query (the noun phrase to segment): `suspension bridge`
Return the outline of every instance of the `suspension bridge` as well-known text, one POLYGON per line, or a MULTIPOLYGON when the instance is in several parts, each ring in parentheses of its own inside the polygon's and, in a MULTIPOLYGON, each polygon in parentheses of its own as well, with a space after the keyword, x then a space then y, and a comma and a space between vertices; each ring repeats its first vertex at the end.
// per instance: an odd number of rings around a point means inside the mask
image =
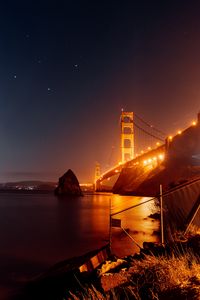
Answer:
MULTIPOLYGON (((118 178, 123 168, 142 168, 146 171, 152 170, 162 164, 165 159, 167 154, 167 150, 172 140, 172 136, 168 136, 163 132, 147 122, 142 118, 136 114, 132 112, 126 112, 122 110, 120 118, 120 122, 121 134, 120 132, 121 140, 120 146, 121 148, 121 160, 115 165, 103 173, 100 172, 100 165, 98 164, 96 165, 95 176, 95 190, 100 191, 106 190, 107 191, 111 190, 118 178)), ((195 126, 197 122, 193 121, 192 126, 195 126)), ((177 134, 178 135, 182 134, 180 130, 177 134)))

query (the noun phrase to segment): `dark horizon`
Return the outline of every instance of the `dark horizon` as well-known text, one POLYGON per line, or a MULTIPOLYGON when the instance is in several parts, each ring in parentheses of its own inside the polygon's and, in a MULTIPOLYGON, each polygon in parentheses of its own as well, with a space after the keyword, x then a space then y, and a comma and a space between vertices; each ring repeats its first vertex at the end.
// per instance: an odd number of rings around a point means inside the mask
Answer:
POLYGON ((1 45, 0 60, 1 65, 0 76, 0 84, 1 118, 0 135, 2 142, 0 153, 1 164, 0 182, 15 181, 38 175, 37 179, 57 181, 60 176, 70 168, 74 171, 80 182, 93 181, 95 162, 98 161, 104 169, 119 160, 120 154, 119 144, 120 140, 119 118, 122 107, 128 111, 133 111, 150 123, 170 135, 189 126, 199 112, 200 52, 200 4, 197 0, 191 3, 184 1, 163 1, 158 3, 146 1, 112 1, 106 2, 78 1, 48 1, 36 2, 23 0, 17 3, 13 1, 2 4, 0 14, 1 27, 0 32, 1 45))

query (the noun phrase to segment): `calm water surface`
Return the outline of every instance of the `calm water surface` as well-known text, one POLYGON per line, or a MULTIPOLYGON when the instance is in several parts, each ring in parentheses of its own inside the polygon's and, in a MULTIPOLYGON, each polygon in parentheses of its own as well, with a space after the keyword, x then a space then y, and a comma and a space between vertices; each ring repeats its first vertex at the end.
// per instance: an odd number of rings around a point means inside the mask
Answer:
MULTIPOLYGON (((111 200, 112 212, 117 212, 125 208, 144 201, 148 198, 141 198, 137 197, 100 194, 96 195, 88 195, 78 198, 59 199, 52 194, 25 194, 3 193, 0 196, 0 299, 7 299, 19 285, 36 275, 46 270, 51 266, 56 263, 71 257, 81 255, 87 252, 100 247, 106 244, 109 238, 109 220, 110 202, 111 200)), ((154 210, 153 205, 151 201, 148 204, 142 205, 123 213, 114 216, 122 220, 122 224, 137 241, 141 246, 144 241, 155 241, 159 238, 152 232, 158 230, 158 222, 146 217, 154 210)), ((115 254, 122 256, 138 251, 138 247, 118 228, 112 229, 112 249, 115 254)))

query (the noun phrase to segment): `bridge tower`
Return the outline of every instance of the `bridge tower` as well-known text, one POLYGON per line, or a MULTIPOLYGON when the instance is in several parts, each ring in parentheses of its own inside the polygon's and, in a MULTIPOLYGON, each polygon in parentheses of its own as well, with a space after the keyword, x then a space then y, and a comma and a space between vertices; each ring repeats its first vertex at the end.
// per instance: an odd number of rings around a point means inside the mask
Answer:
POLYGON ((97 188, 96 183, 99 178, 100 178, 101 174, 100 164, 97 162, 96 161, 95 170, 95 176, 94 181, 95 191, 97 188))
POLYGON ((122 110, 121 115, 121 162, 123 163, 134 158, 134 136, 133 117, 133 112, 126 112, 122 110))

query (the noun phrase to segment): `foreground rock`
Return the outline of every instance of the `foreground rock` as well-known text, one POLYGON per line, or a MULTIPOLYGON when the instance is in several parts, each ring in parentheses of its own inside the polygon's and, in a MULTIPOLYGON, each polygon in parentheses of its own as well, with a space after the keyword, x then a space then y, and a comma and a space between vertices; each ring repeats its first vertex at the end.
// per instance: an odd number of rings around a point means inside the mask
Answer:
POLYGON ((74 196, 83 196, 83 194, 82 192, 77 178, 71 169, 69 169, 63 176, 59 178, 59 182, 57 187, 55 190, 55 194, 59 196, 65 195, 74 196))

